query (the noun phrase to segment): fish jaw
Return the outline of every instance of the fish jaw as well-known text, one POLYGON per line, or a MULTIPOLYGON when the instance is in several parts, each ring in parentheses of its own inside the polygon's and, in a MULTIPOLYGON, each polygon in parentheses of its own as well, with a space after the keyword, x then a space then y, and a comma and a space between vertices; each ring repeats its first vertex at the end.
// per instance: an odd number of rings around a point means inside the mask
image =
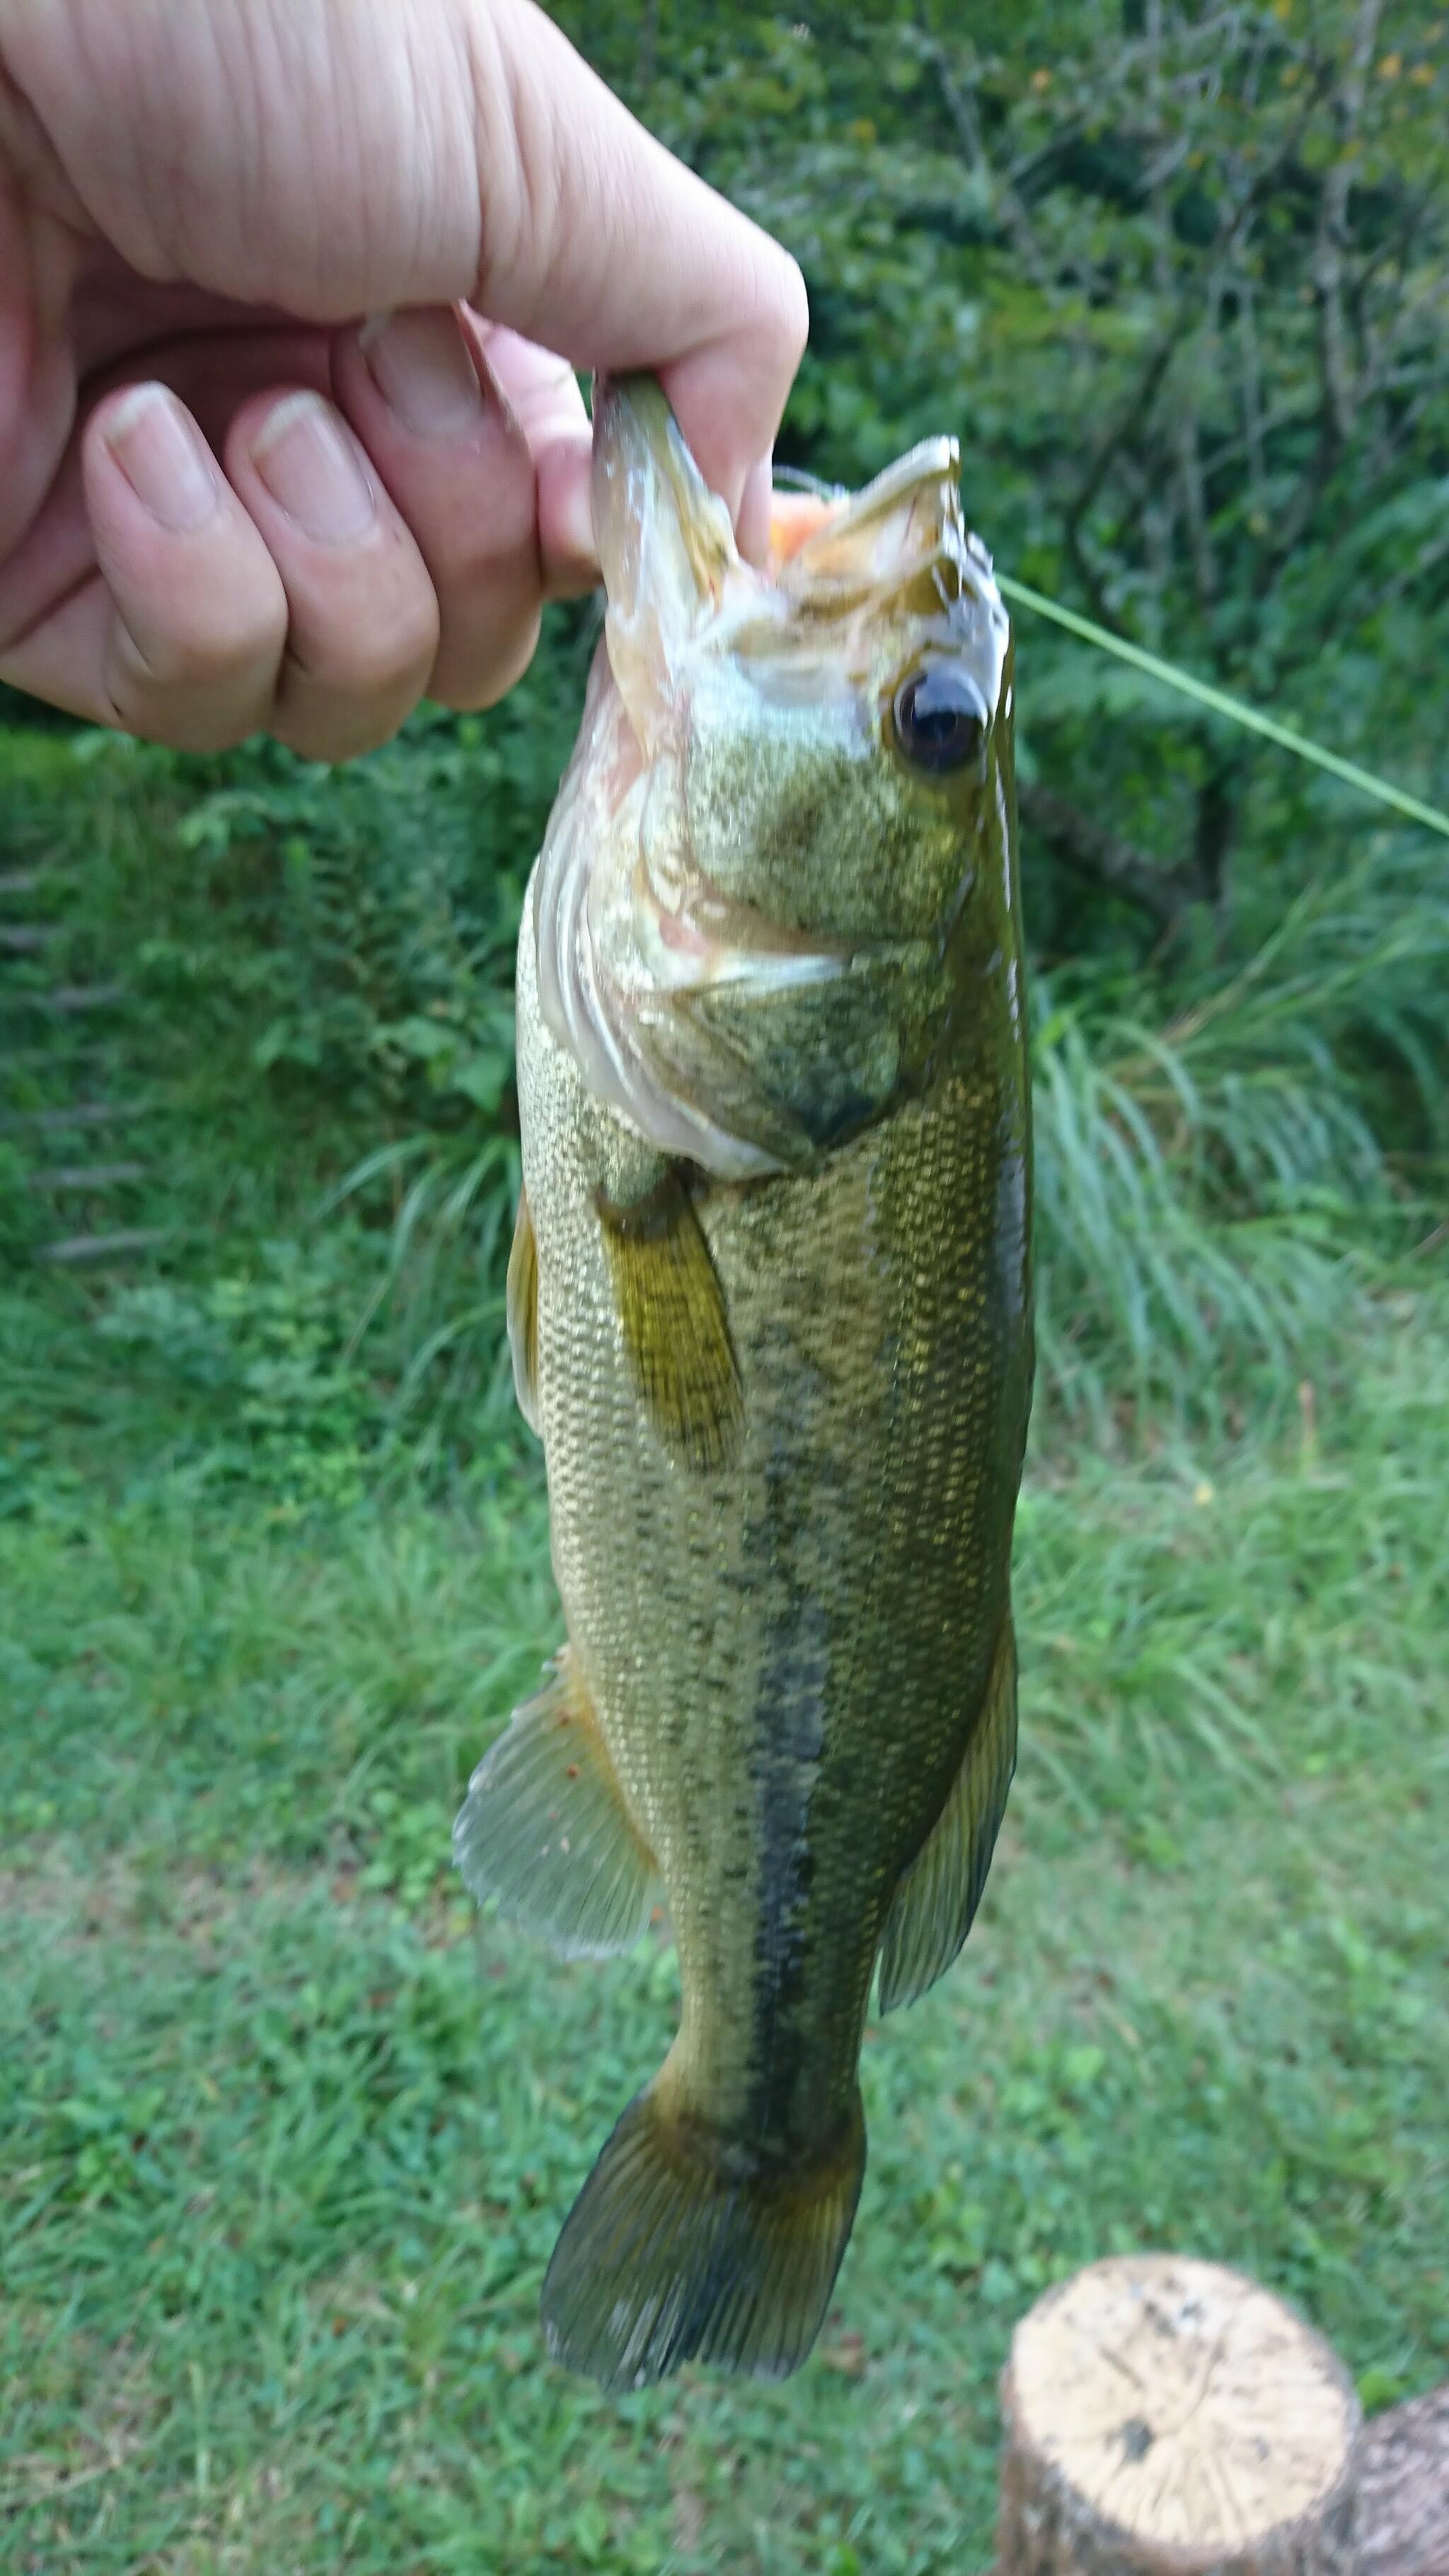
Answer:
POLYGON ((706 486, 657 381, 643 374, 616 378, 595 378, 593 402, 592 510, 607 600, 606 634, 609 664, 633 726, 648 757, 654 756, 676 701, 688 647, 732 587, 750 589, 757 579, 738 555, 727 506, 706 486))
POLYGON ((551 820, 534 891, 541 1006, 550 1032, 573 1053, 593 1095, 657 1150, 732 1181, 808 1166, 821 1149, 886 1108, 896 1081, 924 1080, 952 1003, 944 959, 976 877, 1001 811, 993 772, 950 796, 923 789, 892 752, 891 707, 903 673, 943 659, 967 667, 988 723, 1004 722, 1008 763, 1010 712, 1001 703, 1009 631, 984 550, 962 525, 954 440, 927 439, 860 492, 815 503, 761 572, 741 562, 723 503, 707 489, 657 384, 639 376, 596 383, 593 499, 609 607, 578 747, 551 820))

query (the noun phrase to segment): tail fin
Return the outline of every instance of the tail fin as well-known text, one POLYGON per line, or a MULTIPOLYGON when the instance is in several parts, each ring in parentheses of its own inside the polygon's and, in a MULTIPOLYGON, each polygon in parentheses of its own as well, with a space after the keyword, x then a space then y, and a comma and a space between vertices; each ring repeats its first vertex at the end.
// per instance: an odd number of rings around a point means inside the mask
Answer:
POLYGON ((550 2353, 613 2392, 642 2387, 695 2358, 741 2375, 784 2378, 805 2360, 818 2334, 852 2226, 865 2165, 865 2128, 858 2091, 849 2122, 831 2149, 798 2168, 765 2164, 734 2141, 667 2107, 651 2085, 624 2112, 593 2168, 558 2240, 543 2287, 542 2312, 550 2353))

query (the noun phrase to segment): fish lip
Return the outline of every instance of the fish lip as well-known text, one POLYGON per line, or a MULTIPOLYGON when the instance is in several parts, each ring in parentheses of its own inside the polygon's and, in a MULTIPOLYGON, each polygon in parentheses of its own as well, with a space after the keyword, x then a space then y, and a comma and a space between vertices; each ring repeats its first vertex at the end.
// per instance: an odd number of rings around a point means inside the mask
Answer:
POLYGON ((889 509, 914 488, 959 483, 960 445, 955 436, 942 433, 919 442, 859 489, 826 481, 802 469, 783 467, 775 469, 775 494, 792 499, 806 494, 827 505, 817 526, 835 536, 854 521, 866 519, 878 511, 889 509))
MULTIPOLYGON (((688 650, 735 651, 745 663, 755 658, 754 638, 766 651, 802 618, 808 631, 820 621, 872 610, 882 614, 922 576, 934 581, 943 615, 966 597, 1004 634, 1010 627, 984 544, 965 524, 960 493, 961 443, 950 433, 928 437, 888 464, 864 488, 818 487, 824 506, 817 524, 761 569, 740 558, 726 507, 704 484, 668 399, 652 373, 635 370, 595 374, 593 401, 596 518, 614 484, 640 472, 671 496, 696 598, 688 650), (902 523, 880 560, 872 560, 872 530, 886 531, 892 518, 902 523), (860 560, 849 560, 856 540, 860 560)), ((609 584, 610 618, 633 616, 633 588, 614 579, 609 584)))
MULTIPOLYGON (((644 484, 635 481, 636 498, 650 484, 669 494, 700 602, 711 601, 717 607, 726 583, 748 571, 737 551, 730 514, 724 500, 705 483, 664 390, 652 372, 636 370, 594 373, 592 396, 592 487, 596 529, 607 516, 611 490, 643 472, 644 484)), ((605 555, 605 584, 611 611, 632 606, 626 590, 610 579, 605 555)))
MULTIPOLYGON (((678 490, 685 476, 688 451, 674 413, 656 377, 645 370, 599 371, 593 379, 592 415, 596 452, 611 463, 627 418, 658 468, 678 490)), ((846 487, 820 484, 812 476, 800 479, 832 504, 820 527, 833 537, 890 510, 914 490, 948 484, 954 492, 959 488, 960 442, 953 434, 938 434, 921 441, 881 470, 868 484, 853 492, 846 487)))
POLYGON ((945 481, 954 490, 959 489, 960 443, 953 435, 940 434, 922 441, 882 470, 871 482, 852 495, 846 493, 847 506, 827 522, 833 537, 846 527, 894 507, 905 496, 918 488, 937 487, 945 481))
MULTIPOLYGON (((922 440, 855 494, 841 487, 816 486, 816 497, 823 506, 815 523, 783 544, 772 559, 766 592, 777 618, 875 610, 882 614, 925 576, 933 579, 945 615, 958 600, 967 599, 1004 635, 1010 628, 988 549, 966 522, 960 492, 960 445, 954 436, 943 434, 922 440), (871 534, 894 519, 902 523, 895 556, 872 560, 871 534)), ((788 503, 792 496, 786 486, 779 497, 788 503)))

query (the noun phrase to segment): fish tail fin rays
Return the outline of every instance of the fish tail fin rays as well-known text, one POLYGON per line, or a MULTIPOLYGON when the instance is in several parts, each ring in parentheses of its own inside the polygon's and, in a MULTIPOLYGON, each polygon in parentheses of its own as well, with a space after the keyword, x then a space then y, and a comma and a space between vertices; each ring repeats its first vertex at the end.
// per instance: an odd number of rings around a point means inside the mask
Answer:
POLYGON ((1015 1765, 1017 1736, 1017 1662, 1013 1627, 1009 1612, 1003 1624, 984 1702, 947 1801, 924 1846, 901 1879, 885 1926, 880 1955, 879 2004, 882 2014, 915 2000, 950 1966, 964 1944, 983 1892, 1015 1765))
POLYGON ((507 1270, 506 1291, 507 1330, 512 1360, 516 1399, 523 1418, 536 1435, 541 1436, 538 1399, 538 1273, 537 1245, 526 1190, 520 1193, 515 1231, 507 1270))
POLYGON ((692 2359, 744 2376, 783 2378, 806 2360, 822 2323, 855 2215, 865 2163, 865 2127, 859 2092, 839 2140, 807 2164, 766 2164, 669 2101, 667 2070, 624 2111, 562 2230, 545 2279, 541 2311, 552 2356, 615 2392, 651 2384, 692 2359))
POLYGON ((678 1171, 671 1167, 650 1195, 622 1214, 600 1206, 604 1244, 632 1373, 652 1423, 669 1452, 703 1471, 720 1465, 736 1454, 744 1422, 741 1382, 722 1289, 692 1198, 678 1171))
POLYGON ((628 1813, 585 1690, 566 1648, 551 1667, 541 1691, 518 1708, 475 1772, 453 1829, 453 1858, 476 1899, 497 1898, 503 1920, 546 1941, 564 1957, 604 1957, 629 1949, 647 1926, 656 1891, 654 1860, 628 1813))

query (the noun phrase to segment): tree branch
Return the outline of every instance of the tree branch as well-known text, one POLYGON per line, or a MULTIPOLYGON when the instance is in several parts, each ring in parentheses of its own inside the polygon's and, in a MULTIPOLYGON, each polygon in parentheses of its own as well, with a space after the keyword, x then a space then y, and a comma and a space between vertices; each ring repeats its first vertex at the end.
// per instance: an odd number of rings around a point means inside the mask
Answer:
POLYGON ((1025 269, 1039 287, 1048 288, 1050 280, 1027 209, 1008 173, 993 166, 987 151, 972 89, 957 81, 946 48, 924 27, 921 32, 922 52, 935 71, 941 94, 953 127, 965 167, 980 169, 999 200, 1006 230, 1025 269))
POLYGON ((1020 783, 1017 802, 1022 820, 1072 872, 1091 884, 1130 903, 1147 915, 1161 934, 1176 932, 1188 907, 1202 892, 1189 872, 1166 868, 1038 783, 1020 783))
POLYGON ((1200 894, 1211 906, 1221 930, 1225 925, 1228 907, 1228 858, 1236 828, 1237 809, 1227 768, 1213 766, 1199 789, 1193 848, 1194 865, 1200 894))
POLYGON ((1295 495, 1281 518, 1276 545, 1263 556, 1256 585, 1259 597, 1270 589, 1302 539, 1348 445, 1355 425, 1360 390, 1345 323, 1343 286, 1347 241, 1347 210, 1368 77, 1383 0, 1360 0, 1350 52, 1331 102, 1337 135, 1338 155, 1323 176, 1310 276, 1316 306, 1320 394, 1318 438, 1295 495))
POLYGON ((1338 156, 1324 178, 1311 277, 1319 308, 1322 373, 1337 446, 1346 445, 1353 429, 1357 392, 1343 309, 1343 279, 1347 234, 1347 210, 1368 74, 1377 37, 1383 0, 1361 0, 1348 62, 1333 105, 1338 135, 1338 156))

